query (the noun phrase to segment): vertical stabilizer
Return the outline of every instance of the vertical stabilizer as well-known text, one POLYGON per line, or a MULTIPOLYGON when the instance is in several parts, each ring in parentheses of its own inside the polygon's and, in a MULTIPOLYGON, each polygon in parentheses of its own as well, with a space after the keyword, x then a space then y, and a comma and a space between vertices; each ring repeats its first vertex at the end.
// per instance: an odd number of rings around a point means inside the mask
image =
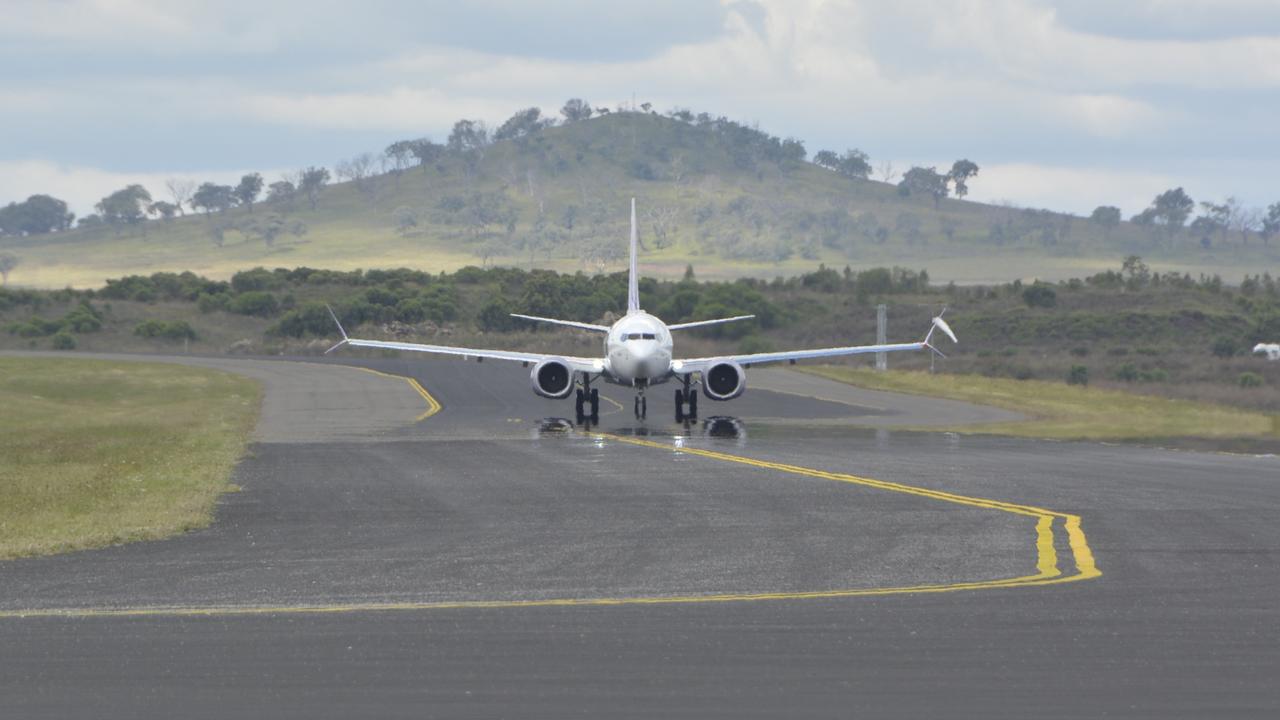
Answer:
POLYGON ((628 284, 628 315, 640 311, 638 284, 637 257, 638 233, 635 204, 635 198, 631 199, 631 207, 630 256, 628 284))

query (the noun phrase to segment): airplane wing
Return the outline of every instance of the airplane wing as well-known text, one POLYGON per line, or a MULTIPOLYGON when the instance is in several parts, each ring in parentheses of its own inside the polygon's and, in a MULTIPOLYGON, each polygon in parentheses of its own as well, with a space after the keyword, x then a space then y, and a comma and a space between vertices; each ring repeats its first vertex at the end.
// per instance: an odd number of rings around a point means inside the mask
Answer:
POLYGON ((609 332, 610 328, 608 326, 565 320, 535 316, 514 313, 510 313, 511 317, 537 322, 558 325, 597 332, 609 332))
POLYGON ((755 317, 754 315, 741 315, 732 317, 690 322, 668 325, 668 330, 678 330, 694 328, 712 325, 751 319, 755 317))
POLYGON ((573 371, 592 373, 597 373, 603 371, 603 360, 599 358, 587 358, 548 354, 470 348, 391 341, 384 341, 349 338, 330 307, 329 311, 338 327, 343 339, 327 350, 326 354, 345 345, 361 347, 409 351, 472 358, 479 360, 490 359, 519 362, 527 364, 549 359, 557 359, 565 361, 573 371))
POLYGON ((955 342, 958 342, 949 325, 940 317, 935 317, 928 333, 922 341, 911 343, 838 347, 789 351, 685 359, 673 361, 673 369, 678 375, 704 371, 714 363, 726 361, 736 362, 745 367, 760 364, 808 359, 886 352, 914 351, 928 349, 941 355, 930 343, 934 330, 940 330, 955 342))

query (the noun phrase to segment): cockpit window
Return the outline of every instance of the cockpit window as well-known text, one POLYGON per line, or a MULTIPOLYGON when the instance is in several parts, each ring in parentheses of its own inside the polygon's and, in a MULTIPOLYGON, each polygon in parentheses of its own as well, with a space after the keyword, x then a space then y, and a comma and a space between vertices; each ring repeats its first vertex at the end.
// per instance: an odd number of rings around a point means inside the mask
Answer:
POLYGON ((652 340, 656 340, 656 335, 653 333, 632 333, 628 334, 624 334, 622 338, 624 340, 639 340, 643 339, 652 340))

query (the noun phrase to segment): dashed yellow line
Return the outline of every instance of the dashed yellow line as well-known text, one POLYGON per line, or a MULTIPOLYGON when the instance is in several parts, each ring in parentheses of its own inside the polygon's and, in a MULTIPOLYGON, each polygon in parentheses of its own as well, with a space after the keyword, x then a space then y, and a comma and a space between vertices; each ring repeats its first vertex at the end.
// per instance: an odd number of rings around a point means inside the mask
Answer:
MULTIPOLYGON (((594 438, 739 464, 791 474, 819 478, 1036 518, 1036 574, 982 581, 890 587, 766 593, 722 593, 670 596, 567 598, 535 600, 487 600, 424 602, 385 602, 300 605, 210 606, 201 607, 173 606, 32 609, 0 611, 0 618, 72 618, 173 616, 241 616, 475 609, 657 605, 844 598, 910 594, 927 594, 1049 585, 1085 580, 1101 576, 1077 515, 1037 507, 962 495, 874 479, 763 460, 704 449, 670 445, 640 438, 593 432, 594 438), (1053 526, 1060 519, 1071 551, 1075 572, 1065 576, 1059 568, 1053 526)), ((415 379, 359 368, 371 373, 406 380, 427 402, 428 408, 419 421, 437 413, 442 407, 415 379)))

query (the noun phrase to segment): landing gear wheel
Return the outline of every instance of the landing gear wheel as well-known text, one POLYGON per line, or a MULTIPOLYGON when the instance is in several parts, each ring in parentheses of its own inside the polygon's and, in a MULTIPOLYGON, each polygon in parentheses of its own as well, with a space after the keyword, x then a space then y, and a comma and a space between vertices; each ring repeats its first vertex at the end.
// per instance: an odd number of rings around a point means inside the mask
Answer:
POLYGON ((696 420, 697 416, 697 400, 698 396, 696 392, 690 391, 687 398, 688 408, 686 415, 689 420, 696 420))
POLYGON ((575 416, 578 422, 582 421, 584 417, 584 400, 585 394, 583 390, 580 389, 576 391, 575 404, 575 416))
POLYGON ((644 419, 647 413, 647 402, 646 398, 640 395, 637 395, 634 402, 634 414, 637 419, 644 419))
POLYGON ((678 423, 682 423, 684 419, 684 394, 682 390, 677 389, 675 392, 675 421, 678 423))
POLYGON ((598 422, 599 412, 599 394, 598 389, 591 389, 589 394, 590 410, 590 416, 593 423, 598 422))

